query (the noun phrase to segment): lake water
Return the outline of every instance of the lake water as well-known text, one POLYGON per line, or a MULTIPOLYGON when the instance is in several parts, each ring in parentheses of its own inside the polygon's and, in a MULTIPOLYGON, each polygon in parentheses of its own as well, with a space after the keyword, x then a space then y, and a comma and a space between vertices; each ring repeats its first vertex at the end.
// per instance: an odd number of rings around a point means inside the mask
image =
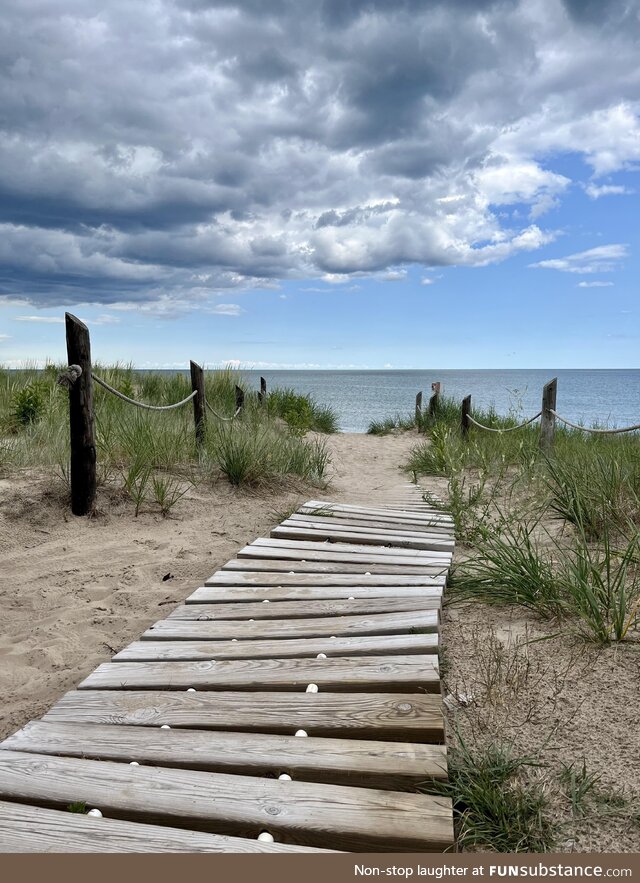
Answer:
POLYGON ((440 381, 442 393, 461 399, 470 393, 473 407, 484 408, 493 404, 500 415, 514 411, 523 416, 531 416, 540 410, 543 385, 554 377, 558 377, 557 412, 570 419, 590 425, 596 422, 613 426, 623 426, 640 422, 640 369, 574 370, 533 369, 511 370, 432 370, 404 371, 242 371, 249 384, 257 390, 261 374, 267 381, 268 387, 291 387, 301 393, 310 393, 319 403, 329 405, 336 411, 342 431, 365 432, 370 422, 399 414, 406 416, 414 412, 416 393, 422 389, 425 403, 431 393, 431 382, 440 381))

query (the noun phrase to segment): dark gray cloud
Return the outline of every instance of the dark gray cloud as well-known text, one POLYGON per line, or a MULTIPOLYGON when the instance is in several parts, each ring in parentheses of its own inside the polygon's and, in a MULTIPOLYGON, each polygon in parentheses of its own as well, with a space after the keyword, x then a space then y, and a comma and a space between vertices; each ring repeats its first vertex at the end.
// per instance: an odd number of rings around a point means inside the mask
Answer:
POLYGON ((580 151, 597 174, 607 175, 640 160, 637 95, 640 86, 634 41, 639 18, 632 4, 545 0, 388 0, 247 0, 237 3, 196 0, 135 4, 119 0, 7 0, 0 27, 0 296, 53 305, 83 301, 199 305, 221 290, 274 284, 277 279, 375 273, 413 261, 427 265, 483 264, 538 247, 553 236, 541 219, 571 182, 553 172, 551 158, 559 151, 580 151), (500 206, 522 201, 532 216, 517 229, 501 227, 500 206))

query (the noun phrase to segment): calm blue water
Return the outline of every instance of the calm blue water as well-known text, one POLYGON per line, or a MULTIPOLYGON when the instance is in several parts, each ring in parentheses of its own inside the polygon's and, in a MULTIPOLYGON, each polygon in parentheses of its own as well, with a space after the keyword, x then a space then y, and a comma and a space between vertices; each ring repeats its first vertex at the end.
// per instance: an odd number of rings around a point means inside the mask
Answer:
POLYGON ((640 422, 640 369, 574 370, 531 369, 511 370, 434 370, 404 371, 242 371, 248 382, 257 389, 260 375, 266 378, 268 387, 279 386, 291 387, 301 393, 309 393, 320 403, 329 405, 337 412, 342 431, 364 432, 372 420, 401 414, 406 416, 414 412, 416 392, 422 390, 426 401, 431 393, 431 382, 440 381, 442 393, 460 398, 471 393, 473 405, 479 408, 494 405, 498 413, 507 415, 512 410, 523 416, 531 416, 539 410, 543 385, 554 377, 558 378, 557 411, 571 420, 622 426, 640 422))

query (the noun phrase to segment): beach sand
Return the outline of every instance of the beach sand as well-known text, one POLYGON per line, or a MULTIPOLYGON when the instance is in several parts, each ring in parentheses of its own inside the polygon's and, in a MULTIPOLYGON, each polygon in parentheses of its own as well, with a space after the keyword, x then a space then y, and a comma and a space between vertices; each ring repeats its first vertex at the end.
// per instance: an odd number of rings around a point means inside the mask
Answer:
MULTIPOLYGON (((234 490, 225 482, 191 491, 166 518, 144 511, 135 519, 132 504, 103 489, 98 496, 98 515, 90 519, 73 517, 51 477, 32 473, 0 482, 0 603, 3 615, 0 639, 0 739, 45 713, 66 691, 168 613, 244 545, 267 533, 296 505, 310 498, 378 504, 404 493, 407 477, 398 469, 417 439, 414 433, 378 437, 361 434, 340 434, 327 439, 333 455, 331 488, 261 493, 234 490)), ((443 684, 447 698, 449 742, 454 745, 456 729, 473 745, 509 744, 514 752, 538 758, 542 785, 551 800, 551 812, 560 825, 558 850, 640 852, 640 824, 633 819, 640 806, 640 737, 637 706, 640 646, 597 648, 577 644, 566 627, 558 637, 529 644, 526 664, 495 675, 495 641, 501 642, 513 663, 515 637, 544 638, 558 628, 525 615, 517 608, 499 609, 477 604, 443 609, 443 684), (593 793, 598 797, 585 818, 571 819, 571 801, 558 784, 563 764, 581 770, 583 757, 589 774, 599 777, 593 793)), ((421 486, 446 497, 446 480, 425 479, 421 486)), ((470 552, 460 545, 458 556, 470 552)))
POLYGON ((333 458, 331 487, 326 491, 310 490, 255 493, 233 489, 226 481, 193 490, 177 504, 168 518, 144 510, 135 519, 132 504, 105 490, 99 490, 96 518, 74 518, 64 500, 64 490, 48 475, 26 472, 15 478, 0 480, 0 607, 3 616, 0 637, 0 739, 39 716, 100 663, 108 660, 156 621, 163 618, 247 543, 266 535, 295 503, 319 497, 347 502, 379 502, 395 494, 407 480, 398 468, 417 438, 413 435, 380 438, 363 434, 340 434, 328 438, 333 458))

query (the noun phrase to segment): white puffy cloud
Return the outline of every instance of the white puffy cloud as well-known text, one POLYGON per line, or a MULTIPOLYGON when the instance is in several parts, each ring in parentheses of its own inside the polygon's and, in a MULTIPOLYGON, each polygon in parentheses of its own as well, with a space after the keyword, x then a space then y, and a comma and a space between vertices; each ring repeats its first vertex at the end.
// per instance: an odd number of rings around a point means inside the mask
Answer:
POLYGON ((606 184, 598 185, 590 183, 585 186, 585 191, 591 199, 598 199, 604 196, 615 195, 622 195, 629 194, 631 191, 626 187, 622 185, 610 185, 606 184))
POLYGON ((578 274, 589 274, 615 271, 619 266, 619 262, 628 255, 628 247, 623 244, 611 244, 597 247, 581 252, 572 254, 562 258, 548 259, 529 265, 536 268, 551 269, 578 274))
POLYGON ((582 288, 591 288, 611 287, 615 284, 610 281, 599 280, 597 281, 582 281, 577 283, 577 287, 582 288))
POLYGON ((572 0, 280 0, 268 4, 252 0, 157 0, 150 4, 64 0, 5 0, 0 38, 4 61, 0 81, 3 122, 0 139, 0 297, 45 306, 93 302, 121 310, 132 307, 162 317, 209 304, 223 291, 276 287, 277 280, 311 278, 334 283, 368 275, 399 282, 406 266, 483 265, 539 248, 555 239, 551 212, 573 184, 552 166, 557 152, 579 153, 594 174, 585 190, 592 199, 622 191, 597 178, 634 169, 640 158, 640 68, 637 64, 638 17, 631 4, 616 0, 585 4, 572 0))

